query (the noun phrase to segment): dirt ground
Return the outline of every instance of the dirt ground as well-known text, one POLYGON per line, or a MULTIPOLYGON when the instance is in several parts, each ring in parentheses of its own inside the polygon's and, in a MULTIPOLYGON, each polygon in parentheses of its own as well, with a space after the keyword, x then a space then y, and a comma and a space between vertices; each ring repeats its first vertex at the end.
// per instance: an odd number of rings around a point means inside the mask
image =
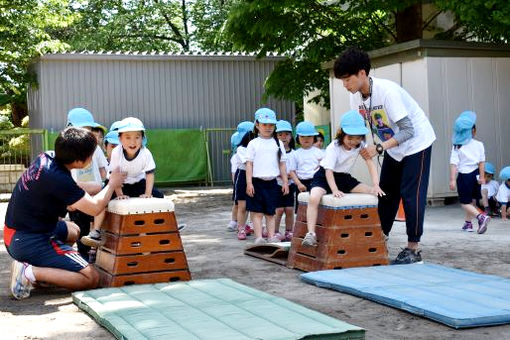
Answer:
MULTIPOLYGON (((230 190, 221 188, 207 190, 203 189, 174 190, 167 193, 176 202, 176 215, 179 223, 186 223, 187 227, 181 233, 193 279, 216 278, 226 277, 271 294, 277 295, 344 321, 365 328, 367 339, 501 339, 510 338, 510 325, 477 328, 464 330, 457 330, 415 315, 352 296, 320 288, 301 282, 298 277, 301 272, 265 261, 243 255, 243 248, 247 242, 237 240, 234 233, 226 232, 226 226, 230 217, 230 190)), ((0 339, 114 339, 111 334, 99 326, 73 304, 69 292, 55 289, 34 289, 30 298, 22 301, 13 300, 9 294, 10 259, 4 248, 2 230, 0 242, 0 339)), ((494 219, 485 235, 460 232, 463 219, 459 205, 441 207, 428 208, 425 223, 425 233, 422 240, 423 256, 425 261, 482 273, 493 274, 510 278, 510 224, 494 219)), ((404 223, 396 223, 390 238, 390 256, 394 257, 406 242, 404 223)), ((5 216, 6 203, 0 203, 0 215, 5 216)))

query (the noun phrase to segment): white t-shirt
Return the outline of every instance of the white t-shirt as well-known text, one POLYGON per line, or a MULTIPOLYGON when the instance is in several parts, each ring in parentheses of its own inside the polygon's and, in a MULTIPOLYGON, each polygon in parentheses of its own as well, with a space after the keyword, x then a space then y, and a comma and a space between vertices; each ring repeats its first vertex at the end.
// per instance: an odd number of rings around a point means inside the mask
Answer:
POLYGON ((146 147, 142 147, 139 151, 138 155, 133 160, 127 160, 124 155, 123 149, 121 143, 112 150, 110 166, 111 169, 119 168, 121 172, 126 172, 127 176, 123 183, 129 184, 133 184, 138 182, 145 178, 147 172, 155 170, 155 163, 152 154, 146 147))
POLYGON ((245 162, 247 162, 242 160, 245 159, 246 159, 247 149, 246 147, 242 146, 238 146, 236 153, 238 158, 237 159, 236 161, 238 162, 237 165, 238 169, 245 170, 246 170, 246 166, 245 162))
MULTIPOLYGON (((295 170, 295 153, 296 151, 291 149, 289 152, 286 152, 287 157, 286 162, 286 168, 288 183, 289 185, 294 183, 292 179, 291 179, 289 175, 291 171, 295 170)), ((277 178, 277 182, 281 187, 283 183, 280 173, 277 178)))
POLYGON ((94 182, 100 184, 102 183, 102 180, 99 169, 104 168, 106 172, 108 165, 108 163, 104 154, 101 148, 98 145, 95 150, 91 161, 85 168, 79 169, 72 169, 71 172, 72 178, 77 182, 94 182))
POLYGON ((412 97, 401 87, 397 84, 389 80, 371 77, 373 81, 372 92, 372 99, 368 98, 367 100, 363 101, 360 93, 350 94, 350 104, 351 108, 357 110, 364 116, 366 112, 370 109, 370 100, 372 105, 371 110, 371 115, 373 123, 373 133, 378 136, 382 142, 390 138, 400 130, 396 124, 396 122, 407 116, 412 122, 414 130, 414 135, 410 139, 395 147, 386 150, 391 157, 400 162, 406 156, 414 154, 427 148, 433 143, 436 138, 434 131, 430 122, 423 111, 412 97))
POLYGON ((497 194, 499 186, 499 184, 496 180, 492 180, 488 183, 484 184, 481 185, 481 190, 487 190, 488 194, 488 198, 493 197, 497 194))
POLYGON ((237 169, 239 168, 239 164, 241 164, 239 156, 237 153, 234 153, 231 158, 230 160, 231 166, 231 172, 232 174, 236 173, 237 169))
POLYGON ((450 164, 456 165, 459 173, 466 174, 470 173, 476 170, 480 162, 485 162, 485 155, 483 143, 474 139, 472 139, 466 144, 457 149, 453 146, 451 151, 450 164))
POLYGON ((314 174, 319 168, 320 161, 325 157, 323 151, 317 148, 312 146, 311 148, 307 149, 300 148, 295 151, 294 156, 295 168, 296 174, 299 179, 312 179, 314 174))
POLYGON ((280 173, 278 159, 278 146, 281 151, 281 157, 280 162, 287 162, 287 155, 283 143, 278 140, 278 145, 274 138, 265 138, 257 137, 248 144, 246 155, 240 155, 241 159, 244 163, 247 161, 253 162, 253 177, 268 180, 274 179, 279 176, 280 173))
POLYGON ((503 204, 508 206, 508 202, 510 201, 510 190, 505 183, 504 181, 499 187, 498 192, 496 198, 499 203, 500 201, 500 204, 503 204))
POLYGON ((332 171, 338 173, 342 172, 345 173, 349 173, 355 162, 361 150, 361 144, 357 149, 346 150, 343 146, 339 144, 337 140, 332 141, 326 149, 325 157, 321 160, 320 165, 325 169, 334 170, 332 171))

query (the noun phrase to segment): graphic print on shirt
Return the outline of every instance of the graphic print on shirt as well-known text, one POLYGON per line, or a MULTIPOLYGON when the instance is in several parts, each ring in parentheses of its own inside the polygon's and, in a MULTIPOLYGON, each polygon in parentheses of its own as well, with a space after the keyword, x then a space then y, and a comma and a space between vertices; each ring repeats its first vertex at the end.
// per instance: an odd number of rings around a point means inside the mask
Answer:
MULTIPOLYGON (((372 108, 370 114, 372 123, 371 125, 373 134, 378 136, 381 141, 383 142, 393 137, 394 133, 390 126, 389 120, 385 111, 382 106, 376 106, 372 108)), ((360 114, 367 120, 367 109, 364 105, 360 105, 359 110, 360 114)))

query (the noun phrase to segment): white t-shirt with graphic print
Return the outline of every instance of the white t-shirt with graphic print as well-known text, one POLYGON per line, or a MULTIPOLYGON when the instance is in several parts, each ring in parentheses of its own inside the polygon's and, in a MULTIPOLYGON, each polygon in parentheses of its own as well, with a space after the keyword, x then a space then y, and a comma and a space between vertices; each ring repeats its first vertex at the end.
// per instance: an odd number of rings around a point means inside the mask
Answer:
POLYGON ((400 162, 406 156, 412 155, 429 147, 435 141, 436 136, 431 124, 424 112, 413 98, 404 89, 394 82, 389 80, 371 77, 373 82, 371 99, 363 101, 359 92, 350 95, 350 103, 351 109, 358 110, 363 116, 369 110, 371 101, 371 112, 373 132, 382 142, 390 138, 400 130, 395 123, 408 115, 412 123, 414 130, 414 135, 410 139, 395 147, 386 150, 391 157, 400 162))

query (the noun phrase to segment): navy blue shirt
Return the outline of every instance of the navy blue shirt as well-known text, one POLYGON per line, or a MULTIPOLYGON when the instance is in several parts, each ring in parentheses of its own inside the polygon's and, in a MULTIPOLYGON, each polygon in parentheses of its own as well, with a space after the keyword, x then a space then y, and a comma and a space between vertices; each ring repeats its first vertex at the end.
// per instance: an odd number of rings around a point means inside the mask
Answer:
POLYGON ((7 208, 5 223, 10 228, 22 231, 26 231, 36 233, 48 233, 55 229, 59 217, 64 217, 67 212, 66 207, 75 203, 82 198, 85 194, 84 190, 79 187, 73 179, 69 170, 64 166, 55 161, 50 155, 42 152, 34 161, 17 182, 7 208))

